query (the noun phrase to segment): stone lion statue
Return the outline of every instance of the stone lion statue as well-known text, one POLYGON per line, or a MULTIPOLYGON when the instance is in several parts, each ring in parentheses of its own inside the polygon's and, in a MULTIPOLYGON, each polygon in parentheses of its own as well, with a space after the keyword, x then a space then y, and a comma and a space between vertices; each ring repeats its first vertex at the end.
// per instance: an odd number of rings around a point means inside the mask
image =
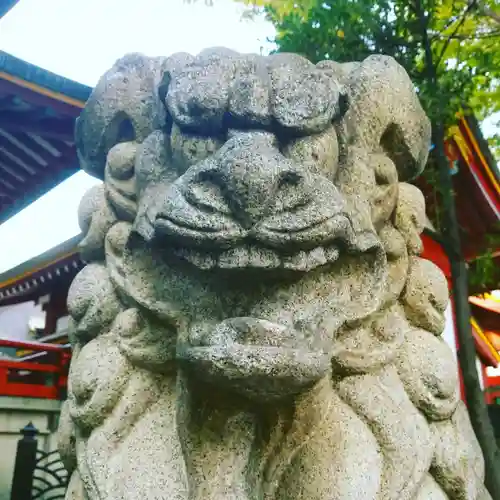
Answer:
POLYGON ((441 337, 448 298, 447 282, 437 266, 419 257, 425 216, 424 196, 408 182, 420 173, 427 160, 431 130, 407 74, 391 57, 377 56, 345 65, 326 60, 315 65, 297 54, 279 54, 266 57, 213 48, 194 56, 182 53, 159 59, 132 53, 119 60, 99 81, 76 124, 76 142, 82 168, 105 181, 87 193, 80 204, 81 254, 88 264, 74 280, 68 298, 73 349, 68 398, 60 419, 60 450, 71 476, 67 500, 399 500, 490 499, 484 485, 484 460, 458 392, 457 368, 451 351, 441 337))

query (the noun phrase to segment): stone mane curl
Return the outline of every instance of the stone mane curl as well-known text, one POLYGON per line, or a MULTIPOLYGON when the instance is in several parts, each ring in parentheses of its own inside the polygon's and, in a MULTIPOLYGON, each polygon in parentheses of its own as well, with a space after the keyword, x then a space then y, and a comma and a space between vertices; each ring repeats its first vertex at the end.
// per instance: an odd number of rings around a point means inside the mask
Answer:
POLYGON ((452 354, 441 337, 449 294, 443 274, 430 262, 419 258, 426 208, 422 194, 410 182, 426 164, 431 128, 405 71, 390 57, 372 56, 361 62, 346 64, 324 61, 315 65, 295 54, 281 54, 265 57, 218 48, 154 59, 134 53, 121 59, 101 78, 77 122, 76 141, 82 168, 105 181, 85 195, 78 213, 83 236, 80 251, 89 264, 75 279, 68 298, 74 350, 68 396, 61 421, 61 452, 72 475, 68 499, 166 498, 179 500, 486 499, 483 459, 458 393, 457 371, 452 354))

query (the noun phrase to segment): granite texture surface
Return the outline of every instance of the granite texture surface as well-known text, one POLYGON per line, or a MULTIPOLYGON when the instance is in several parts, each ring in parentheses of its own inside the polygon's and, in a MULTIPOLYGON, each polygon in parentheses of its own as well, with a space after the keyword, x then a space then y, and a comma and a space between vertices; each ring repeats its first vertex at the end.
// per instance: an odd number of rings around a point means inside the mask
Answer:
POLYGON ((80 249, 88 264, 73 281, 68 300, 73 351, 68 398, 61 418, 60 449, 72 478, 66 500, 486 500, 483 458, 459 395, 455 358, 441 337, 448 298, 447 282, 438 267, 419 257, 425 217, 424 196, 409 182, 421 173, 427 159, 432 129, 405 71, 390 57, 372 56, 361 62, 342 64, 324 61, 316 65, 293 53, 261 57, 213 47, 195 56, 182 53, 161 59, 132 54, 121 58, 99 81, 76 124, 76 142, 82 169, 105 180, 102 186, 91 189, 80 203, 79 220, 84 236, 80 249))

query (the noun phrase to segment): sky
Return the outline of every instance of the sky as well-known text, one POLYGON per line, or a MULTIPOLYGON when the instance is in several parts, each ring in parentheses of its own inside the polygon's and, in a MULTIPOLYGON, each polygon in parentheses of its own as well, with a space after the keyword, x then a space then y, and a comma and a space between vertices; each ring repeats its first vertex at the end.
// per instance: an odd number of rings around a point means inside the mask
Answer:
MULTIPOLYGON (((21 0, 0 22, 0 49, 45 69, 93 87, 102 74, 120 57, 129 52, 141 52, 150 56, 166 56, 175 52, 183 51, 195 54, 209 46, 224 46, 242 52, 268 53, 272 45, 266 40, 273 37, 273 26, 263 19, 242 20, 243 7, 230 0, 216 0, 213 7, 206 7, 204 0, 189 4, 181 0, 21 0)), ((99 182, 83 172, 79 172, 9 220, 0 226, 0 241, 10 243, 0 245, 0 273, 10 269, 78 234, 77 211, 79 200, 89 188, 99 182)))

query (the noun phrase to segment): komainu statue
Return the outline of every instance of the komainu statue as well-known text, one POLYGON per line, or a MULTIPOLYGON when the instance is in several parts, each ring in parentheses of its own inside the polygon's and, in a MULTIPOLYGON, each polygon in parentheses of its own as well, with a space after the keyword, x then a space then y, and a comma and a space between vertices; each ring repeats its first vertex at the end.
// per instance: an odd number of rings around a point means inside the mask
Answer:
POLYGON ((455 358, 441 337, 448 298, 447 282, 437 266, 419 257, 425 217, 424 196, 409 182, 424 169, 430 144, 430 126, 405 71, 390 57, 376 56, 345 65, 326 60, 315 65, 297 54, 256 56, 214 47, 195 56, 183 53, 156 59, 133 53, 117 61, 97 84, 76 125, 76 142, 82 168, 105 181, 85 194, 78 213, 83 236, 80 252, 88 264, 74 280, 68 298, 73 349, 68 395, 60 421, 60 449, 71 476, 67 500, 489 500, 484 484, 484 462, 464 405, 460 403, 455 358))

